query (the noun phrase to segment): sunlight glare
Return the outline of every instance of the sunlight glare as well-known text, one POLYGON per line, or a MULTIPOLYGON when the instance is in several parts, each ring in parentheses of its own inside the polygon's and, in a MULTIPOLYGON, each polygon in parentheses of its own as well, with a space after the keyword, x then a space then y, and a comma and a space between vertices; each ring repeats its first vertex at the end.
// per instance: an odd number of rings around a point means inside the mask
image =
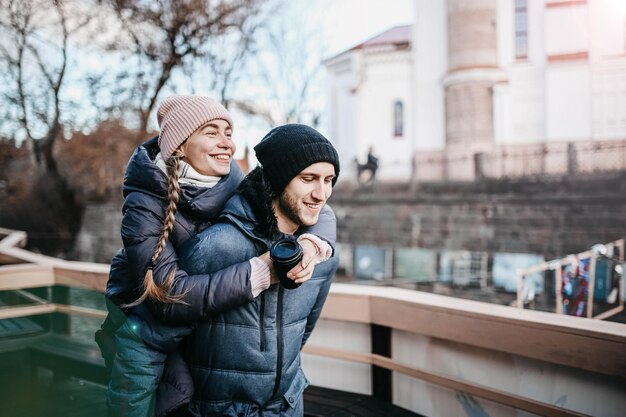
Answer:
POLYGON ((626 0, 607 0, 609 4, 609 6, 614 13, 617 13, 626 16, 626 0))

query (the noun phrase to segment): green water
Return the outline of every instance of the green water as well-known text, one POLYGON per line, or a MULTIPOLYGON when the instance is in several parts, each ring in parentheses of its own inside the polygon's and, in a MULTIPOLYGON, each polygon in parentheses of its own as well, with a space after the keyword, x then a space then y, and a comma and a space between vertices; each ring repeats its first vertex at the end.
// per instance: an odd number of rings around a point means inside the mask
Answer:
POLYGON ((19 369, 3 370, 0 379, 0 415, 4 417, 106 417, 105 387, 74 378, 55 380, 49 372, 39 370, 36 375, 31 376, 27 370, 19 369))
MULTIPOLYGON (((28 364, 27 356, 23 353, 15 356, 0 355, 0 417, 7 417, 102 417, 106 417, 105 386, 92 383, 75 378, 54 379, 53 373, 44 369, 32 370, 28 364)), ((73 337, 83 342, 95 344, 93 336, 101 323, 101 319, 71 315, 70 320, 70 332, 73 337)), ((71 288, 69 304, 76 306, 105 310, 104 296, 97 292, 83 289, 71 288)))
MULTIPOLYGON (((101 319, 72 315, 70 318, 70 329, 72 337, 84 342, 90 343, 94 343, 94 333, 99 328, 102 321, 101 319)), ((104 295, 95 291, 76 288, 70 288, 70 303, 74 306, 84 307, 106 311, 105 300, 104 295)))

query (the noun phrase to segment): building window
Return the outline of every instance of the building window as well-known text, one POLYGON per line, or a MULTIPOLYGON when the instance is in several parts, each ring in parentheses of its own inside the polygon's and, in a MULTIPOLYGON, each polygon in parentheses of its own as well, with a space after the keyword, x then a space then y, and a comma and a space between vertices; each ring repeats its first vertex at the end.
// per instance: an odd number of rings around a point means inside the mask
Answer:
POLYGON ((402 137, 403 135, 404 122, 403 111, 403 105, 402 101, 396 101, 394 104, 394 137, 402 137))
POLYGON ((515 58, 519 60, 528 59, 528 15, 527 0, 515 0, 515 58))

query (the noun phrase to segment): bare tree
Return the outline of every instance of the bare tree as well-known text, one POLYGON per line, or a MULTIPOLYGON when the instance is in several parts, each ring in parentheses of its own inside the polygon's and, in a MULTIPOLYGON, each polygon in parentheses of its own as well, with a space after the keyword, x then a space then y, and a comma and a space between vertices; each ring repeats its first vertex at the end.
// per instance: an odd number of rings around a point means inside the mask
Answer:
POLYGON ((70 100, 63 99, 70 65, 70 43, 90 21, 90 14, 83 9, 87 5, 87 1, 57 0, 0 0, 0 99, 3 103, 2 110, 2 133, 13 139, 11 143, 25 142, 28 153, 34 157, 24 160, 24 152, 13 152, 3 175, 7 176, 6 183, 19 186, 1 190, 0 222, 29 232, 29 244, 44 252, 56 255, 69 250, 80 225, 82 206, 76 199, 74 191, 60 172, 55 149, 63 138, 63 119, 72 117, 67 110, 70 100))
POLYGON ((49 173, 58 175, 58 169, 54 156, 54 147, 62 132, 62 90, 66 79, 68 64, 68 51, 70 38, 78 33, 90 20, 89 14, 69 13, 73 6, 61 0, 0 0, 0 30, 3 34, 4 42, 0 43, 0 62, 3 68, 3 101, 9 104, 5 109, 5 115, 14 124, 8 128, 12 136, 25 140, 33 151, 37 162, 49 173))
POLYGON ((315 43, 309 41, 316 35, 305 27, 297 24, 288 27, 283 19, 269 26, 263 33, 266 48, 255 55, 256 62, 251 67, 255 70, 247 75, 254 85, 243 89, 256 92, 253 97, 244 97, 234 102, 235 106, 244 113, 261 119, 271 127, 287 123, 306 123, 316 127, 320 124, 321 110, 314 101, 315 89, 320 83, 323 52, 322 48, 314 51, 315 43))
POLYGON ((124 171, 129 157, 132 153, 135 146, 136 131, 130 130, 119 120, 111 119, 99 123, 97 127, 88 133, 73 132, 70 140, 63 141, 60 145, 59 159, 61 172, 78 195, 81 200, 96 201, 114 200, 121 196, 120 189, 123 182, 124 171))
POLYGON ((255 51, 255 36, 262 24, 262 20, 255 20, 244 30, 233 34, 233 36, 223 38, 220 42, 216 42, 210 46, 205 59, 197 63, 195 72, 196 74, 195 80, 202 78, 197 76, 203 73, 211 81, 209 89, 217 94, 216 98, 227 107, 230 107, 230 103, 233 98, 232 95, 236 88, 237 83, 240 77, 247 73, 244 69, 248 58, 254 55, 255 51), (206 74, 206 68, 210 68, 210 74, 206 74))
MULTIPOLYGON (((246 24, 260 13, 264 0, 159 0, 148 2, 141 0, 110 0, 131 40, 135 52, 142 60, 143 69, 138 73, 137 82, 142 87, 136 90, 140 95, 139 119, 142 133, 147 130, 149 117, 155 107, 159 94, 170 80, 176 68, 182 70, 199 57, 207 57, 210 53, 209 45, 214 44, 221 38, 238 33, 248 41, 252 38, 243 34, 255 26, 246 24)), ((244 43, 243 48, 248 51, 249 45, 244 43)))
POLYGON ((253 29, 248 29, 216 39, 206 46, 206 51, 202 57, 181 68, 187 85, 181 86, 193 94, 210 91, 214 98, 222 103, 228 108, 233 95, 236 90, 237 83, 241 76, 247 74, 245 67, 246 62, 255 52, 255 45, 254 34, 259 25, 255 21, 253 29))

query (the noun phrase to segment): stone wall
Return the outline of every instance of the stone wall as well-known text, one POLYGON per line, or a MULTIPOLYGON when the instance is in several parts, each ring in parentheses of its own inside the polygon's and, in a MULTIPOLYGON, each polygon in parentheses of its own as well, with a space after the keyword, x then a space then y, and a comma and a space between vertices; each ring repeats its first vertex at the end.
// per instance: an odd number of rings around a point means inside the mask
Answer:
POLYGON ((349 188, 341 183, 331 198, 331 204, 338 216, 338 240, 344 243, 364 245, 421 247, 430 249, 543 254, 548 258, 584 251, 594 244, 616 240, 626 235, 626 172, 608 175, 536 180, 481 181, 473 183, 444 183, 423 185, 413 190, 405 185, 378 184, 375 188, 349 188))
MULTIPOLYGON (((368 244, 382 246, 415 247, 439 250, 461 250, 544 254, 548 259, 586 250, 595 243, 605 243, 626 236, 626 172, 608 175, 580 176, 560 179, 491 181, 425 184, 414 190, 403 184, 378 184, 373 188, 356 188, 340 183, 335 190, 330 202, 338 217, 338 242, 362 245, 368 244)), ((121 202, 87 205, 76 247, 77 259, 108 263, 120 246, 121 202)))
POLYGON ((122 216, 121 210, 122 204, 121 200, 112 202, 100 203, 91 203, 86 205, 81 228, 76 240, 73 258, 83 261, 91 262, 110 263, 113 256, 122 246, 120 231, 122 216))

